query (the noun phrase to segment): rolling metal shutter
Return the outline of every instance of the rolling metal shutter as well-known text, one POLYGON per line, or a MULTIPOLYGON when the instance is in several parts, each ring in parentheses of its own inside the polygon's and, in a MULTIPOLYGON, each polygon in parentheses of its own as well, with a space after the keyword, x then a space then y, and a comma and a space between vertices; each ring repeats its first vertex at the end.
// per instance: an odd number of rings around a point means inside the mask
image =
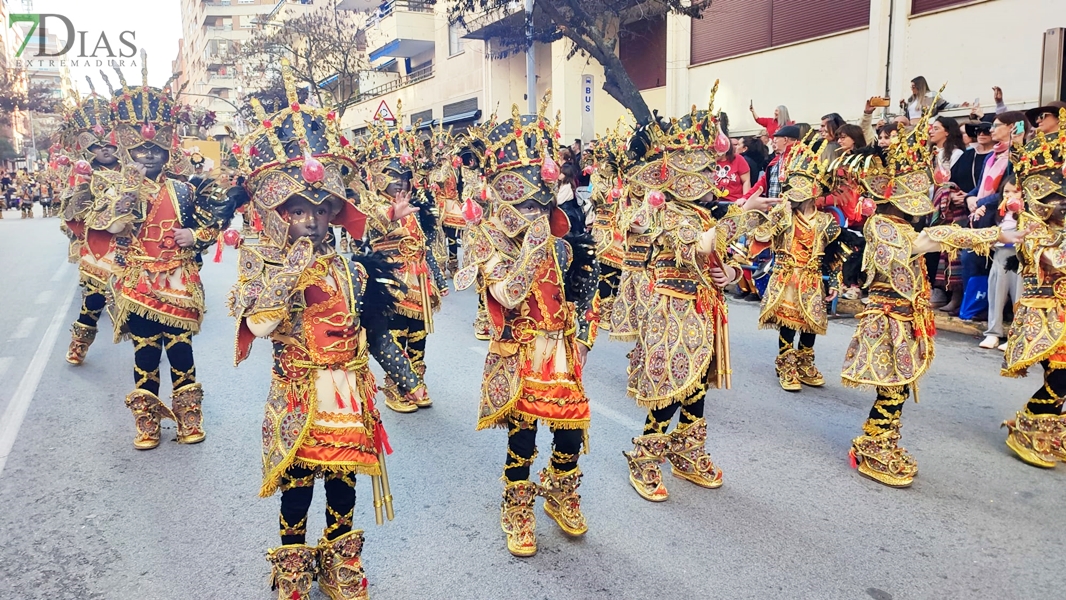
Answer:
POLYGON ((639 90, 651 89, 666 85, 666 60, 667 40, 665 19, 641 20, 625 25, 621 32, 619 47, 619 58, 628 74, 639 90))
POLYGON ((911 5, 911 15, 916 15, 956 5, 965 4, 973 0, 912 0, 911 5))

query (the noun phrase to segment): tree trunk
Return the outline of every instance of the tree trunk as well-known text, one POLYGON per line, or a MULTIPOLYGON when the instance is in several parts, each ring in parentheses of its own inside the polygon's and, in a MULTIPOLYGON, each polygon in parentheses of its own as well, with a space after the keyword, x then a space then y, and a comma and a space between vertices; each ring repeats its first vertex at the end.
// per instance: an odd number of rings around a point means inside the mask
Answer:
POLYGON ((602 64, 605 74, 605 79, 602 89, 623 106, 631 111, 639 125, 650 123, 654 117, 642 95, 625 70, 619 58, 613 53, 605 53, 606 64, 602 64))

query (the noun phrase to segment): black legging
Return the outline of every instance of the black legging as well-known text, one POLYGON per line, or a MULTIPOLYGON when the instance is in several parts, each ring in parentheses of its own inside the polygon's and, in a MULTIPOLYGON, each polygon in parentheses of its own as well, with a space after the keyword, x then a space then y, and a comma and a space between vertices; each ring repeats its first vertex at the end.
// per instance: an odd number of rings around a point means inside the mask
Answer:
POLYGON ((104 294, 94 291, 87 287, 84 291, 82 307, 77 322, 90 327, 96 327, 106 303, 104 294))
MULTIPOLYGON (((282 545, 305 544, 307 517, 313 495, 314 475, 310 469, 299 466, 292 466, 283 474, 280 486, 282 491, 279 522, 282 545)), ((323 536, 330 541, 352 531, 355 502, 355 474, 327 474, 324 483, 326 498, 326 526, 323 536)))
POLYGON ((620 281, 621 273, 620 269, 611 265, 600 262, 600 275, 598 285, 597 295, 601 302, 614 297, 617 293, 620 281))
MULTIPOLYGON (((779 331, 779 354, 782 354, 788 350, 793 348, 797 330, 782 326, 779 331)), ((816 338, 816 334, 808 332, 800 332, 800 349, 807 349, 813 348, 816 338)))
MULTIPOLYGON (((537 454, 536 442, 537 422, 511 418, 508 423, 508 446, 504 472, 505 480, 510 483, 529 479, 530 468, 537 454)), ((552 429, 553 437, 552 467, 557 471, 566 473, 577 467, 577 460, 583 443, 584 431, 579 429, 552 429)))
POLYGON ((649 411, 643 433, 648 434, 661 434, 665 433, 674 415, 680 407, 681 413, 678 423, 682 425, 691 424, 704 416, 706 390, 702 387, 690 393, 684 400, 675 402, 665 407, 649 411))
POLYGON ((1035 415, 1053 414, 1057 415, 1062 413, 1064 398, 1066 394, 1066 371, 1052 368, 1047 360, 1040 362, 1044 369, 1044 383, 1038 391, 1033 394, 1027 405, 1029 412, 1035 415))
POLYGON ((449 260, 454 261, 458 261, 458 249, 460 245, 461 229, 445 226, 443 228, 447 241, 448 246, 449 260))
POLYGON ((192 331, 170 326, 133 314, 128 319, 127 326, 134 344, 134 378, 136 389, 147 390, 158 397, 160 386, 160 369, 162 353, 165 348, 170 367, 173 390, 195 383, 196 379, 195 367, 191 342, 192 331))
POLYGON ((425 323, 422 319, 410 317, 397 313, 390 319, 390 329, 399 346, 406 351, 413 367, 419 373, 423 372, 425 363, 425 352, 427 337, 425 323))

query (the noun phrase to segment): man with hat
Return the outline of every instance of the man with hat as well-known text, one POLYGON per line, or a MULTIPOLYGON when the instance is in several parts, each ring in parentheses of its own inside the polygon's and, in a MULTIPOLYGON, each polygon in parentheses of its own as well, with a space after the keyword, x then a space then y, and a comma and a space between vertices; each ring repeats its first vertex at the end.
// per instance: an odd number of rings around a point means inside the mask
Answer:
POLYGON ((1025 112, 1026 118, 1037 130, 1042 132, 1046 135, 1057 135, 1059 130, 1060 111, 1066 110, 1066 102, 1056 100, 1048 103, 1047 105, 1031 109, 1025 112))

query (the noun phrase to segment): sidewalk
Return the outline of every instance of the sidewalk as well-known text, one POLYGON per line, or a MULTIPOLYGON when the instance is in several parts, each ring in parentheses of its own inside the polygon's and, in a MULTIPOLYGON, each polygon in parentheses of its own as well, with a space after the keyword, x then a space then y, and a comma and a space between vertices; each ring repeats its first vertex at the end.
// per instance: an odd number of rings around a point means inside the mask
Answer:
MULTIPOLYGON (((985 321, 967 321, 938 312, 934 310, 936 331, 945 331, 974 336, 982 336, 987 326, 985 321)), ((863 311, 864 306, 860 300, 850 300, 841 298, 837 304, 837 315, 850 317, 863 311)))

